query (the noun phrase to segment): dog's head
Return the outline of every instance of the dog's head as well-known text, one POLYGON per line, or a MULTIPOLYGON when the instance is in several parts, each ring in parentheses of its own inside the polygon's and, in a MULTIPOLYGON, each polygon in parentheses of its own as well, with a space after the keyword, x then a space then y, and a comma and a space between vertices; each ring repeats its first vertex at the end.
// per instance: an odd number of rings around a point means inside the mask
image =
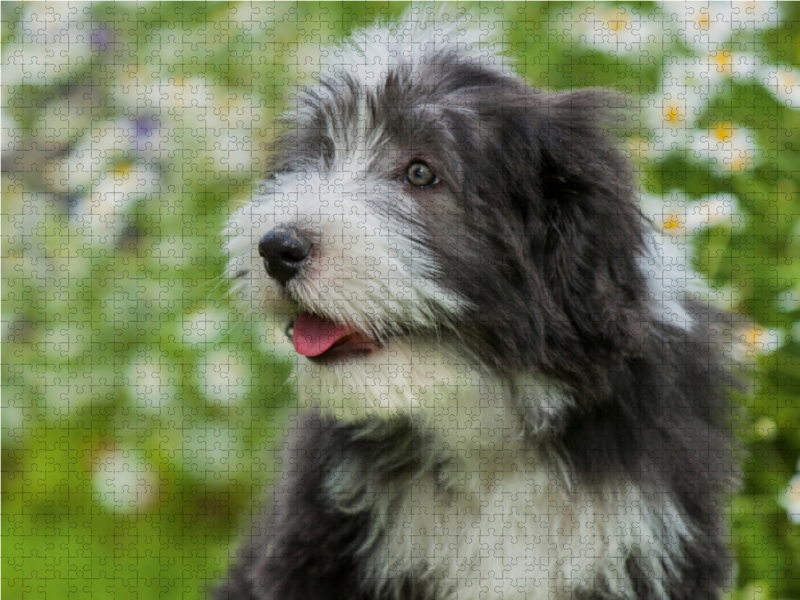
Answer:
POLYGON ((685 318, 677 304, 668 303, 643 273, 659 269, 644 258, 643 226, 628 165, 598 124, 608 109, 609 98, 598 91, 541 95, 503 67, 499 44, 483 43, 480 28, 466 23, 406 22, 396 32, 378 28, 357 34, 349 46, 329 51, 327 73, 296 97, 278 144, 273 172, 260 195, 240 211, 231 224, 231 267, 246 284, 247 301, 288 322, 302 370, 317 374, 356 364, 406 364, 414 351, 423 365, 426 351, 458 347, 458 362, 474 363, 499 374, 540 373, 584 393, 601 394, 621 360, 638 352, 652 322, 685 318))

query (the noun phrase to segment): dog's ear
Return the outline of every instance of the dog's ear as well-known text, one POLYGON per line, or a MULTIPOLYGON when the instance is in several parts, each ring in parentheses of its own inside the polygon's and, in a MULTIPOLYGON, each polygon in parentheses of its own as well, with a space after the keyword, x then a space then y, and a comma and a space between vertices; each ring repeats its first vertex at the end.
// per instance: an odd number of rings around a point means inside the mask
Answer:
POLYGON ((544 222, 531 224, 537 230, 530 237, 536 260, 540 260, 549 290, 577 331, 604 347, 608 344, 627 352, 635 352, 642 340, 643 280, 636 261, 642 242, 642 219, 636 204, 631 167, 616 148, 615 139, 601 126, 619 99, 594 90, 550 96, 532 115, 526 133, 535 137, 538 159, 538 198, 529 199, 537 204, 535 212, 544 222))

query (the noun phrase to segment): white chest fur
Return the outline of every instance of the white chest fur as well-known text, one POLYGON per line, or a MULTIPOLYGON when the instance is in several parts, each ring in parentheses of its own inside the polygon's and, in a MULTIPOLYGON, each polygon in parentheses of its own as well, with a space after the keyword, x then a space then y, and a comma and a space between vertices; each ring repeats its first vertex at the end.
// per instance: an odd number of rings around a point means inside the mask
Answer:
POLYGON ((550 459, 537 451, 478 452, 454 461, 456 468, 445 488, 432 473, 424 473, 408 482, 396 502, 375 502, 375 526, 383 531, 370 555, 366 575, 378 589, 390 587, 400 574, 408 573, 437 598, 477 599, 482 598, 573 598, 577 589, 595 590, 600 579, 618 598, 633 597, 632 584, 624 567, 629 557, 636 556, 652 582, 659 582, 672 566, 669 556, 679 556, 682 542, 689 534, 679 514, 661 498, 647 497, 631 482, 619 482, 617 489, 600 490, 566 482, 568 476, 550 459))
POLYGON ((505 382, 457 351, 416 344, 391 345, 384 356, 371 356, 369 363, 355 359, 344 368, 301 363, 297 375, 301 400, 346 421, 378 416, 389 418, 402 415, 410 417, 433 454, 450 460, 404 478, 386 478, 380 469, 344 464, 328 478, 328 491, 345 512, 368 510, 373 514, 373 528, 362 552, 367 562, 365 576, 378 590, 400 585, 406 574, 433 597, 466 600, 485 598, 573 598, 576 589, 596 590, 599 583, 620 598, 633 597, 632 584, 624 565, 633 556, 657 589, 691 534, 673 501, 663 494, 646 494, 623 473, 598 487, 580 479, 554 447, 524 439, 522 414, 543 428, 573 401, 558 387, 529 374, 505 382))

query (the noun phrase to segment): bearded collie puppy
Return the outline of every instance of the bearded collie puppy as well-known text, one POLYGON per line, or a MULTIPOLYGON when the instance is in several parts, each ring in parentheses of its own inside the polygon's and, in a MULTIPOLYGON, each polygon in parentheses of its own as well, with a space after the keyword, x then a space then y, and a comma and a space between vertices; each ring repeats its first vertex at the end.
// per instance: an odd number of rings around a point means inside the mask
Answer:
POLYGON ((231 219, 229 249, 239 295, 254 309, 283 324, 297 356, 295 379, 300 404, 278 462, 281 470, 268 513, 255 524, 216 598, 296 600, 571 599, 718 599, 732 567, 726 550, 722 498, 734 470, 725 428, 725 374, 711 334, 716 315, 677 287, 687 272, 666 252, 640 212, 630 166, 599 127, 611 100, 596 90, 541 95, 504 67, 499 44, 485 43, 478 24, 429 20, 414 11, 393 27, 373 27, 322 53, 321 77, 292 100, 270 174, 260 194, 231 219))

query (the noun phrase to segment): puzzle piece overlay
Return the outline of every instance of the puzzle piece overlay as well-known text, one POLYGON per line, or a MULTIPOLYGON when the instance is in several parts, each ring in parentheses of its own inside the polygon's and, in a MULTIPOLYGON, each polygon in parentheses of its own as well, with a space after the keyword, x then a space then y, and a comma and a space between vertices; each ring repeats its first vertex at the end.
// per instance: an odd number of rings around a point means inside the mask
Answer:
MULTIPOLYGON (((277 457, 296 397, 287 380, 296 356, 288 340, 227 295, 223 225, 236 206, 258 190, 279 116, 295 91, 332 59, 329 48, 351 30, 402 14, 403 5, 332 3, 121 4, 4 2, 2 7, 3 375, 2 413, 4 562, 2 591, 8 598, 115 597, 199 597, 225 573, 238 538, 263 509, 264 491, 278 476, 277 457)), ((448 16, 476 21, 489 32, 499 30, 508 62, 534 84, 550 91, 597 86, 624 93, 629 107, 618 129, 640 180, 643 211, 676 247, 667 276, 685 281, 685 261, 709 279, 715 304, 751 317, 743 361, 754 371, 751 393, 734 396, 733 426, 749 453, 743 458, 744 486, 728 505, 739 569, 731 598, 800 598, 800 113, 800 4, 720 2, 637 6, 609 4, 449 4, 448 16)))

